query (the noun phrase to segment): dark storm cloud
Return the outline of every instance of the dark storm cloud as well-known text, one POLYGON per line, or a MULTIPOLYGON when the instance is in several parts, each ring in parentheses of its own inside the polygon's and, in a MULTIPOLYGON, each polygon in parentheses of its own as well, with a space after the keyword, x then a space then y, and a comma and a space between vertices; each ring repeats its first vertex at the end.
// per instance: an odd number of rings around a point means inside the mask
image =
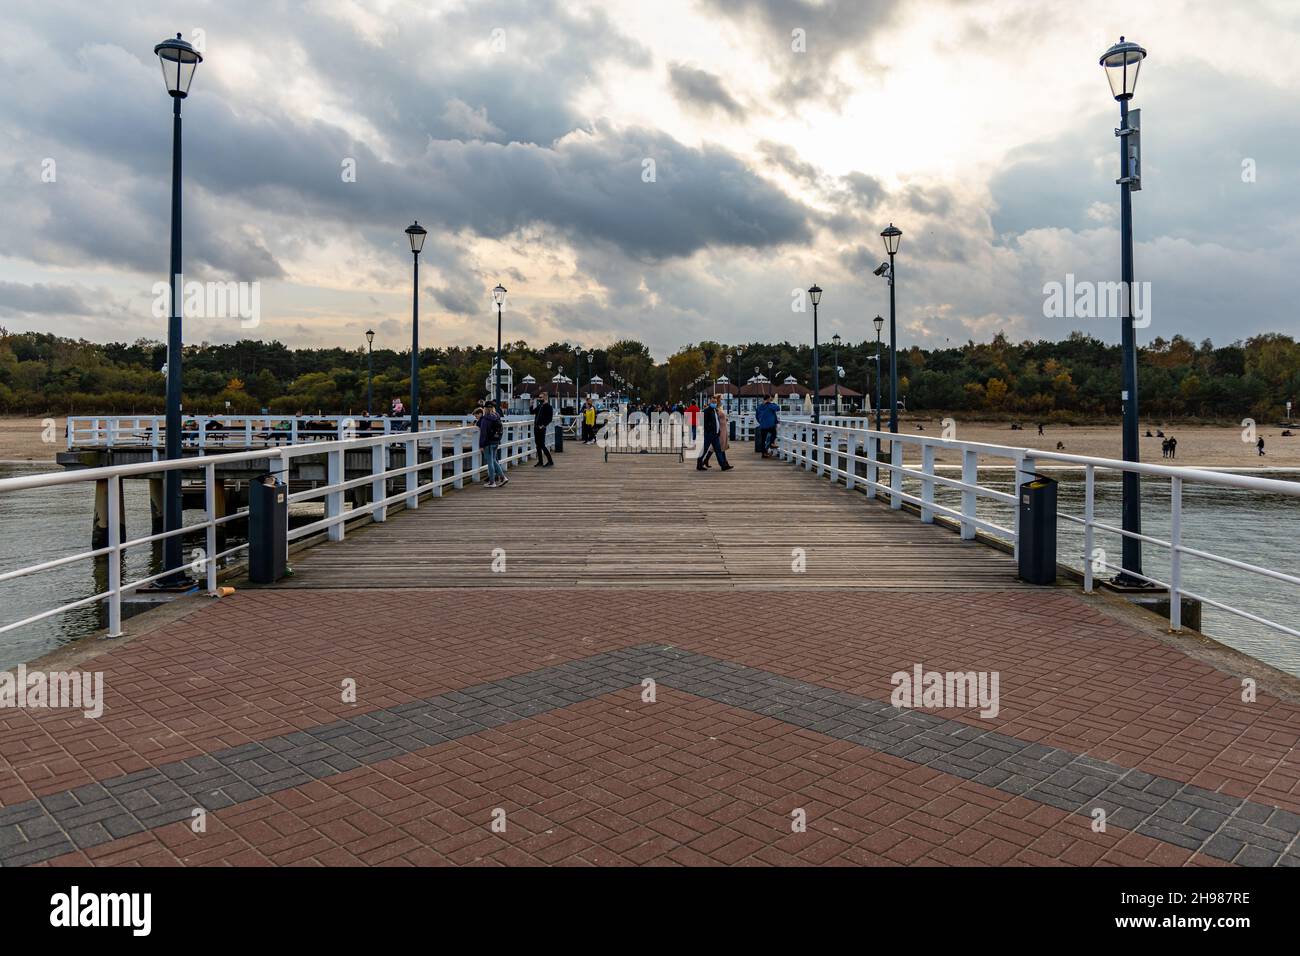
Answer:
POLYGON ((669 66, 670 87, 678 100, 693 108, 707 112, 719 110, 735 119, 743 119, 747 111, 733 98, 717 75, 680 63, 674 63, 669 66))
MULTIPOLYGON (((415 216, 446 231, 466 231, 497 239, 527 224, 552 229, 575 243, 608 242, 637 258, 683 257, 712 244, 759 247, 806 239, 808 211, 721 148, 689 147, 658 131, 577 125, 562 94, 607 58, 640 64, 646 54, 598 14, 579 21, 554 4, 476 4, 472 26, 463 12, 446 14, 462 48, 487 40, 500 22, 512 67, 471 61, 453 74, 421 75, 417 42, 402 32, 392 50, 378 51, 329 19, 312 19, 311 58, 320 62, 333 91, 352 100, 366 118, 393 137, 386 148, 358 139, 333 122, 290 118, 259 99, 233 101, 203 86, 202 65, 185 110, 186 263, 191 275, 208 268, 244 279, 282 277, 284 270, 262 236, 273 234, 280 252, 346 231, 382 235, 415 216), (466 137, 465 127, 481 121, 499 131, 501 142, 466 137), (541 96, 556 106, 544 120, 522 118, 541 96), (344 161, 355 163, 356 182, 346 182, 341 174, 344 161), (643 181, 652 160, 655 181, 643 181), (445 116, 458 130, 441 128, 445 116)), ((65 74, 21 88, 0 111, 19 130, 23 149, 60 158, 60 182, 23 188, 26 226, 0 239, 0 252, 54 262, 99 262, 151 272, 164 262, 171 120, 153 59, 102 41, 85 47, 65 74)), ((141 39, 107 23, 109 36, 139 48, 141 39)), ((219 56, 216 26, 209 33, 209 58, 219 56)))

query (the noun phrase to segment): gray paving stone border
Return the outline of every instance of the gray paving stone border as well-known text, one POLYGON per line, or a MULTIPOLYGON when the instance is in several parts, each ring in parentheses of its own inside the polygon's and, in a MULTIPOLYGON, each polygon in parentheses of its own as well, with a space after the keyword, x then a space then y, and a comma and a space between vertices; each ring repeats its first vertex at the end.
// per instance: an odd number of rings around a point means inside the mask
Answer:
POLYGON ((0 808, 0 867, 31 864, 189 818, 197 807, 212 811, 556 710, 639 684, 648 676, 664 686, 849 742, 1088 818, 1098 807, 1105 810, 1107 824, 1223 860, 1249 866, 1300 865, 1300 815, 956 721, 800 681, 774 673, 662 645, 630 647, 350 717, 324 725, 181 760, 0 808))

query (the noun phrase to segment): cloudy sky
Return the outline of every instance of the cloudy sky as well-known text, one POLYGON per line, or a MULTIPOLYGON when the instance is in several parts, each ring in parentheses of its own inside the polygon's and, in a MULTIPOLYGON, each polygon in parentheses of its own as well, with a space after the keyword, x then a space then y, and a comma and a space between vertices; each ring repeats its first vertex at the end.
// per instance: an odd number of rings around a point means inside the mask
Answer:
POLYGON ((495 338, 491 286, 508 287, 505 338, 601 345, 623 335, 645 340, 660 359, 688 341, 810 340, 810 315, 792 310, 792 290, 822 285, 821 333, 860 341, 888 305, 887 285, 870 273, 883 256, 879 230, 892 221, 904 231, 898 266, 900 345, 1063 336, 1076 327, 1116 341, 1118 321, 1044 317, 1045 283, 1118 278, 1117 110, 1097 58, 1122 32, 1149 50, 1133 106, 1143 109, 1143 190, 1134 197, 1137 279, 1151 282, 1152 321, 1139 340, 1179 333, 1222 343, 1265 330, 1300 334, 1293 294, 1300 237, 1300 3, 1157 0, 1089 3, 854 0, 482 0, 349 0, 144 3, 46 0, 8 6, 0 58, 0 325, 105 341, 164 336, 152 302, 168 263, 171 115, 153 44, 179 31, 205 53, 185 104, 185 278, 260 283, 260 324, 250 330, 237 317, 188 316, 186 341, 274 338, 292 345, 360 345, 369 326, 384 346, 410 341, 411 258, 403 230, 414 217, 429 229, 420 278, 421 344, 470 344, 495 338))

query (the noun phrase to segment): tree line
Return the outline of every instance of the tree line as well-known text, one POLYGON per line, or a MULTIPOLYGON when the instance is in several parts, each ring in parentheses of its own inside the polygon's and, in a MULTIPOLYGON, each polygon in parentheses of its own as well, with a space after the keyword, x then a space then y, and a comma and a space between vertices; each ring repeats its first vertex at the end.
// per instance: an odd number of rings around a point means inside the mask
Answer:
MULTIPOLYGON (((1064 340, 1011 342, 1001 333, 988 342, 929 349, 914 346, 898 352, 899 394, 912 412, 960 411, 995 418, 1032 418, 1055 421, 1113 420, 1121 413, 1121 349, 1076 331, 1064 340)), ((1285 402, 1300 396, 1300 344, 1284 333, 1268 333, 1216 347, 1208 338, 1198 344, 1180 336, 1157 338, 1139 350, 1139 397, 1144 418, 1275 421, 1285 415, 1285 402)), ((9 332, 0 327, 0 414, 156 414, 164 411, 166 346, 155 340, 103 344, 33 332, 9 332)), ((183 366, 184 407, 191 413, 333 413, 364 414, 367 401, 367 357, 365 348, 289 348, 277 341, 244 340, 229 344, 186 345, 183 366)), ((575 350, 569 343, 556 342, 537 349, 520 340, 502 346, 518 381, 530 374, 541 384, 559 372, 586 382, 594 371, 609 385, 618 379, 642 402, 677 401, 707 390, 707 382, 724 375, 743 384, 757 371, 776 383, 791 375, 804 385, 811 383, 812 348, 808 345, 703 341, 682 348, 663 362, 654 362, 647 345, 629 338, 603 348, 575 350)), ((494 350, 478 346, 421 349, 421 409, 432 414, 461 414, 484 398, 494 350)), ((821 385, 833 385, 837 358, 844 386, 875 395, 875 341, 819 347, 821 385)), ((409 397, 411 351, 378 348, 373 351, 373 411, 382 413, 394 397, 409 397)), ((883 395, 888 402, 888 355, 882 347, 883 395)))

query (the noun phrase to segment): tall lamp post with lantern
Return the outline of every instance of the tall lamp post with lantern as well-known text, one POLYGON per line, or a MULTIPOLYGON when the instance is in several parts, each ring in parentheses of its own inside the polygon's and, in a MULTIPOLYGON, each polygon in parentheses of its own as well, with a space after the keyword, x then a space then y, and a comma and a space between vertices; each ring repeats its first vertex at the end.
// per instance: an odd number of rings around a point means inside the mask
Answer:
MULTIPOLYGON (((1132 313, 1133 253, 1131 191, 1141 188, 1140 147, 1140 110, 1129 110, 1129 102, 1133 97, 1141 63, 1147 55, 1145 49, 1121 36, 1120 41, 1109 48, 1099 60, 1105 71, 1112 94, 1120 105, 1120 127, 1114 130, 1120 141, 1120 178, 1115 181, 1121 189, 1121 259, 1123 302, 1122 326, 1123 396, 1122 454, 1125 461, 1139 461, 1138 386, 1136 347, 1132 313)), ((1122 519, 1122 571, 1114 580, 1120 586, 1141 587, 1150 584, 1142 576, 1141 539, 1133 536, 1141 534, 1140 480, 1136 471, 1123 472, 1122 519)))
MULTIPOLYGON (((165 452, 167 460, 179 460, 182 456, 182 259, 181 250, 182 228, 181 188, 182 150, 181 101, 186 98, 195 70, 204 57, 177 33, 175 39, 167 39, 155 46, 154 51, 160 60, 165 83, 173 104, 173 129, 170 257, 169 282, 171 305, 168 327, 166 394, 165 452)), ((168 536, 164 538, 163 551, 165 576, 158 583, 163 586, 183 586, 188 580, 182 569, 182 549, 183 505, 180 469, 170 469, 164 475, 164 531, 168 536)))
POLYGON ((418 298, 419 290, 418 267, 418 258, 423 246, 427 232, 416 220, 405 229, 413 257, 413 297, 412 330, 411 380, 410 389, 410 430, 413 434, 419 431, 419 384, 420 362, 418 328, 419 319, 418 298))

